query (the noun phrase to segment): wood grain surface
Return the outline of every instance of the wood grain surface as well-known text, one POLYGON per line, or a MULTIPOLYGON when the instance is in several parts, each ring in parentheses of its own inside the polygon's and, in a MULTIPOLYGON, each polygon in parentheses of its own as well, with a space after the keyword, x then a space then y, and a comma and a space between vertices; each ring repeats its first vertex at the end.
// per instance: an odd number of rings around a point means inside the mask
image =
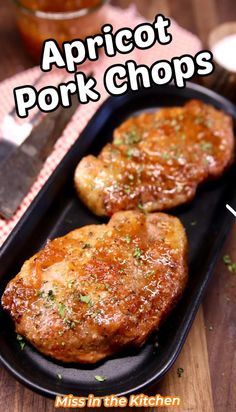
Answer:
MULTIPOLYGON (((193 411, 200 412, 235 412, 236 406, 236 274, 230 273, 225 266, 222 260, 223 254, 230 254, 232 260, 236 261, 236 226, 235 224, 216 265, 215 272, 205 297, 183 349, 178 359, 172 369, 158 385, 147 394, 152 395, 159 393, 163 395, 180 396, 182 401, 181 412, 193 411), (178 377, 177 370, 178 366, 184 369, 182 377, 178 377)), ((158 13, 173 17, 179 24, 198 35, 205 44, 209 31, 218 24, 222 22, 236 20, 236 4, 234 0, 135 0, 136 4, 141 14, 150 19, 158 13)), ((10 0, 0 1, 0 40, 1 50, 0 81, 33 65, 22 46, 16 29, 10 0)), ((0 366, 0 412, 48 412, 55 411, 53 401, 36 394, 19 384, 11 375, 0 366)), ((126 0, 115 0, 111 3, 124 7, 133 2, 126 0)), ((142 409, 142 411, 157 411, 157 409, 142 409)), ((175 408, 164 408, 166 412, 175 408)), ((232 224, 234 219, 232 215, 232 224)))

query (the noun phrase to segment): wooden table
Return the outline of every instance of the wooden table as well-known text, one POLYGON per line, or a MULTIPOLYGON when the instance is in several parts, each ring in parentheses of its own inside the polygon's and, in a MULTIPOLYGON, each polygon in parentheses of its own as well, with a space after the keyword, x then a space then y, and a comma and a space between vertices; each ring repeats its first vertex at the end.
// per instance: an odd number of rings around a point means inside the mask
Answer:
MULTIPOLYGON (((236 344, 236 307, 235 303, 236 291, 235 284, 236 274, 229 273, 222 261, 222 256, 229 253, 236 262, 236 224, 227 241, 216 266, 215 273, 182 352, 176 363, 163 381, 149 394, 159 393, 163 395, 173 395, 180 396, 182 400, 181 412, 189 411, 204 412, 232 412, 236 410, 236 358, 235 354, 236 344), (177 367, 182 367, 185 371, 180 379, 177 374, 177 367)), ((139 11, 149 19, 153 19, 154 15, 159 12, 172 17, 182 26, 198 35, 204 43, 210 30, 222 21, 236 20, 236 9, 235 0, 136 0, 139 11)), ((10 7, 10 0, 3 0, 0 5, 0 37, 1 51, 0 80, 10 76, 33 65, 21 46, 10 7)), ((6 411, 13 412, 48 412, 54 410, 53 401, 33 393, 17 382, 4 369, 0 367, 0 412, 6 411)), ((114 0, 113 3, 125 8, 132 1, 124 0, 114 0)), ((165 411, 171 410, 165 407, 165 411)))

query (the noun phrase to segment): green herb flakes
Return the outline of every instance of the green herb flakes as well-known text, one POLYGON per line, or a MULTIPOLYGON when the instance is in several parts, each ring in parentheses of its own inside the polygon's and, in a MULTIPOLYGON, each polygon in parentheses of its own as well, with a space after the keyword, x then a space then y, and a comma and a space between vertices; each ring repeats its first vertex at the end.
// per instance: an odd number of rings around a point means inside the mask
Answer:
POLYGON ((87 304, 89 306, 93 306, 93 302, 92 301, 91 296, 87 295, 84 295, 80 294, 80 301, 83 303, 87 304))
POLYGON ((42 298, 43 297, 45 292, 42 290, 40 290, 36 292, 36 296, 42 298))
POLYGON ((203 117, 200 116, 195 119, 195 124, 202 124, 204 120, 203 117))
POLYGON ((90 316, 92 316, 90 317, 94 319, 95 318, 103 312, 99 309, 97 309, 93 311, 90 316))
POLYGON ((135 126, 133 126, 131 130, 128 131, 125 135, 125 143, 128 144, 136 144, 140 142, 141 140, 141 136, 139 132, 135 126))
POLYGON ((53 290, 49 290, 48 293, 48 297, 50 300, 54 300, 55 298, 55 296, 53 290))
POLYGON ((200 146, 201 150, 205 152, 209 152, 211 151, 213 146, 212 147, 212 143, 206 142, 205 143, 201 143, 200 146))
POLYGON ((64 322, 66 326, 70 329, 74 329, 76 325, 75 322, 69 319, 64 319, 64 322))
POLYGON ((128 235, 127 234, 124 238, 125 242, 128 244, 130 244, 132 240, 130 236, 128 235))
POLYGON ((127 150, 127 154, 126 152, 128 158, 131 159, 133 155, 133 151, 131 148, 127 150))
POLYGON ((170 158, 170 154, 168 153, 162 153, 161 157, 165 160, 169 160, 170 158))
POLYGON ((140 247, 136 247, 134 252, 133 255, 134 258, 141 259, 141 258, 143 254, 143 252, 138 248, 140 247))
POLYGON ((82 248, 83 249, 90 249, 92 247, 91 244, 87 243, 85 243, 82 248))
POLYGON ((118 146, 123 144, 121 143, 123 143, 121 139, 116 139, 114 142, 115 146, 116 144, 118 146))
POLYGON ((184 369, 180 367, 177 369, 177 374, 179 378, 181 378, 184 372, 184 369))
POLYGON ((20 346, 21 350, 23 350, 26 344, 23 337, 19 334, 18 333, 16 338, 20 346))
POLYGON ((225 255, 223 258, 223 261, 227 268, 229 272, 234 273, 236 272, 236 263, 232 261, 229 255, 225 255))
POLYGON ((229 255, 224 255, 223 257, 223 261, 226 265, 231 263, 231 259, 229 255))
POLYGON ((130 194, 131 192, 131 188, 130 187, 126 185, 124 188, 124 190, 126 194, 130 194))
POLYGON ((112 292, 112 289, 110 285, 109 284, 105 284, 105 289, 110 292, 112 292))
POLYGON ((144 210, 144 205, 143 207, 142 203, 139 202, 137 206, 137 208, 143 212, 144 210))
POLYGON ((155 270, 151 270, 147 272, 146 273, 144 276, 145 278, 149 278, 149 277, 154 275, 156 273, 155 270))
POLYGON ((65 310, 66 308, 64 304, 60 302, 59 304, 58 302, 58 312, 61 318, 64 318, 65 316, 65 310))
POLYGON ((95 379, 99 382, 103 382, 107 380, 107 377, 102 375, 95 375, 95 379))

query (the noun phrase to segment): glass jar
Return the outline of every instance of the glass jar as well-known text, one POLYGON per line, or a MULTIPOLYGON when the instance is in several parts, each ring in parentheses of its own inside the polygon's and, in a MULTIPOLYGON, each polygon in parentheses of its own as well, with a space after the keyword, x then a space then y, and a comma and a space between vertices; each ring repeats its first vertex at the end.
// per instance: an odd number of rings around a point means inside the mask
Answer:
POLYGON ((109 0, 22 0, 13 0, 15 4, 16 8, 17 21, 21 36, 25 44, 28 51, 35 61, 39 62, 42 50, 42 45, 45 40, 50 39, 55 39, 61 47, 62 42, 73 40, 77 38, 84 39, 85 37, 99 33, 101 27, 105 22, 105 5, 109 0))

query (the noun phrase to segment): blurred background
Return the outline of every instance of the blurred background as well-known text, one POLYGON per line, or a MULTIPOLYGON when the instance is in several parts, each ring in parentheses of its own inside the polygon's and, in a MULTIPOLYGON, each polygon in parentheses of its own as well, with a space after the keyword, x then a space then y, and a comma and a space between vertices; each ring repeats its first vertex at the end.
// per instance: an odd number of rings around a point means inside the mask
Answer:
MULTIPOLYGON (((235 0, 145 0, 112 0, 109 2, 113 5, 125 8, 131 4, 135 4, 139 12, 146 18, 151 20, 158 13, 162 13, 166 16, 174 18, 179 25, 197 35, 206 47, 210 31, 221 23, 231 21, 236 21, 236 4, 235 0)), ((0 80, 1 80, 27 68, 31 67, 34 63, 23 46, 17 30, 12 4, 14 0, 4 0, 0 2, 0 35, 1 53, 0 80)), ((43 5, 46 0, 21 0, 25 5, 41 3, 43 5)), ((83 1, 88 4, 91 0, 76 0, 72 2, 67 0, 65 3, 70 4, 83 1)), ((47 4, 56 5, 57 1, 46 2, 47 4)), ((27 23, 23 22, 22 24, 26 29, 27 23)), ((92 0, 93 4, 100 0, 92 0)))

